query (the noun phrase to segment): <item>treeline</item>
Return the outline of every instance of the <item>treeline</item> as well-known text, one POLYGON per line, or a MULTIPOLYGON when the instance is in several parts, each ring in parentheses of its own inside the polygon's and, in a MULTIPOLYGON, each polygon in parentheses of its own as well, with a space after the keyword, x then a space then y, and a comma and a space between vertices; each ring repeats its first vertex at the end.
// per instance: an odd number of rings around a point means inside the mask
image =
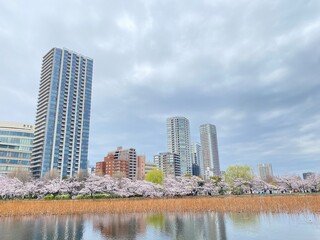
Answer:
POLYGON ((78 177, 62 180, 56 178, 52 179, 42 179, 38 180, 30 179, 24 181, 16 177, 0 176, 0 196, 1 200, 14 199, 87 199, 141 197, 165 197, 207 195, 240 194, 275 193, 316 192, 320 191, 320 174, 315 174, 304 180, 296 176, 285 176, 274 178, 272 182, 268 183, 254 176, 243 178, 236 175, 233 177, 229 174, 224 178, 218 177, 213 177, 207 181, 195 176, 188 176, 172 178, 173 177, 164 178, 156 183, 152 182, 152 177, 150 181, 140 180, 133 181, 127 178, 106 176, 102 177, 95 176, 83 177, 78 177))

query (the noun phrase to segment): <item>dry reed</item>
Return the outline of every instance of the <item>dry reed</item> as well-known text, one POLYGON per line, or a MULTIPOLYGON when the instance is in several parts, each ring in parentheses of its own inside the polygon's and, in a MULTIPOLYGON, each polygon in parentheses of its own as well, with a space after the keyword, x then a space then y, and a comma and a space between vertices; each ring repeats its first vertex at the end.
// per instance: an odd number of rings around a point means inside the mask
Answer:
POLYGON ((153 213, 166 212, 203 212, 207 211, 222 212, 240 212, 257 213, 261 212, 284 213, 297 213, 309 211, 315 213, 320 213, 320 195, 304 195, 302 196, 297 195, 293 196, 245 196, 237 197, 233 196, 223 197, 205 197, 157 199, 129 199, 95 200, 69 200, 47 201, 42 200, 0 201, 0 217, 13 216, 36 215, 62 215, 92 213, 136 213, 149 212, 153 213))

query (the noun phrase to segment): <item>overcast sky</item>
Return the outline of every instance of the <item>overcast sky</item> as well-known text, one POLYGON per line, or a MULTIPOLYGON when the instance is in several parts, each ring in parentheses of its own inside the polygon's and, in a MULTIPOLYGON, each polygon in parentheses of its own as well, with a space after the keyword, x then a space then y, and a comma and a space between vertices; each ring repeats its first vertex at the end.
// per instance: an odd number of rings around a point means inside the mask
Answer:
POLYGON ((166 150, 166 118, 172 116, 185 116, 190 120, 192 142, 199 142, 199 126, 204 123, 211 123, 217 126, 221 169, 225 170, 228 166, 236 164, 248 164, 256 170, 258 163, 271 163, 275 174, 301 173, 307 171, 320 171, 320 1, 304 0, 259 1, 247 0, 209 0, 205 1, 183 0, 108 1, 104 0, 88 1, 10 1, 0 0, 0 113, 0 120, 34 124, 42 58, 52 47, 65 47, 94 59, 93 87, 89 155, 90 166, 102 160, 107 153, 119 146, 136 148, 139 154, 146 154, 148 162, 153 160, 153 155, 166 150))

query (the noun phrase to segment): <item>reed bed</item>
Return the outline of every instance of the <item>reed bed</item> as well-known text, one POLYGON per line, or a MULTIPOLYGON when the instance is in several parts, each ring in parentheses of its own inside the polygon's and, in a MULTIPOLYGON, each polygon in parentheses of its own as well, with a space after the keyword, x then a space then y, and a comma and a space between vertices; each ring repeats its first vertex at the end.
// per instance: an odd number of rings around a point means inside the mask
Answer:
POLYGON ((262 212, 271 213, 301 213, 305 212, 320 213, 320 195, 307 195, 297 196, 242 196, 238 197, 234 196, 222 197, 201 197, 179 198, 143 199, 120 199, 98 200, 55 200, 51 201, 39 200, 28 200, 0 201, 0 217, 34 215, 60 215, 83 214, 118 213, 139 213, 148 212, 152 213, 169 212, 205 212, 209 211, 218 212, 239 212, 258 213, 262 212))

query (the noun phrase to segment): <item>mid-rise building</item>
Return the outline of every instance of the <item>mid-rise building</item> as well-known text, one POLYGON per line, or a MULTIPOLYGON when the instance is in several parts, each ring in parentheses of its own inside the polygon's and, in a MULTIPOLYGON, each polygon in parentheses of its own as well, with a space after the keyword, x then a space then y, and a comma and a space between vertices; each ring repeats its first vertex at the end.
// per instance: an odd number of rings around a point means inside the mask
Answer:
POLYGON ((174 177, 181 176, 181 172, 180 159, 179 155, 175 153, 171 153, 167 152, 165 153, 159 153, 159 154, 154 156, 154 161, 158 168, 159 169, 166 175, 164 176, 172 176, 174 177))
POLYGON ((195 176, 200 176, 200 166, 197 164, 193 163, 192 166, 192 175, 195 176))
POLYGON ((95 167, 92 166, 87 169, 87 174, 88 176, 95 175, 95 167))
POLYGON ((150 172, 155 169, 159 169, 158 168, 156 163, 148 162, 146 162, 145 165, 145 175, 146 175, 150 172))
POLYGON ((107 157, 104 157, 104 161, 98 162, 96 162, 95 173, 96 176, 102 176, 106 175, 106 163, 107 159, 105 159, 109 156, 105 156, 107 157))
POLYGON ((314 175, 316 174, 313 172, 305 172, 307 173, 303 173, 303 179, 305 180, 314 175))
POLYGON ((191 145, 191 150, 192 168, 192 175, 199 176, 203 176, 204 174, 203 162, 202 153, 202 149, 200 144, 196 143, 195 143, 191 145))
POLYGON ((52 48, 43 58, 37 108, 35 129, 33 147, 31 161, 31 169, 34 177, 42 177, 51 170, 56 169, 60 172, 61 178, 74 176, 78 173, 87 171, 90 115, 93 65, 93 60, 82 55, 66 49, 52 48))
POLYGON ((213 173, 212 169, 209 168, 211 167, 207 167, 204 172, 204 179, 211 179, 209 178, 215 176, 214 171, 213 173))
POLYGON ((259 175, 262 180, 267 181, 268 181, 272 180, 273 176, 273 174, 272 165, 270 164, 259 164, 258 167, 259 175))
POLYGON ((142 156, 137 156, 137 165, 138 163, 137 170, 137 179, 139 180, 143 180, 145 177, 145 165, 146 161, 145 156, 141 155, 142 156))
POLYGON ((214 176, 215 175, 220 175, 220 164, 218 150, 218 144, 216 127, 214 125, 210 124, 204 124, 200 126, 200 136, 202 151, 203 165, 203 169, 207 172, 212 172, 214 176))
POLYGON ((183 175, 188 174, 192 174, 192 164, 190 150, 190 131, 189 120, 184 117, 172 117, 167 119, 166 123, 167 131, 167 152, 178 154, 180 158, 181 174, 183 175))
POLYGON ((34 126, 30 124, 24 124, 9 122, 0 122, 0 174, 4 175, 15 170, 21 170, 30 171, 30 161, 31 157, 32 145, 34 133, 34 126))
POLYGON ((130 161, 129 157, 125 156, 120 156, 120 157, 114 153, 110 153, 104 158, 105 168, 105 172, 103 175, 115 176, 119 176, 129 178, 129 169, 130 161))
MULTIPOLYGON (((138 179, 138 158, 136 154, 136 150, 134 148, 124 149, 122 147, 118 147, 116 151, 110 152, 108 154, 104 159, 104 161, 96 163, 96 175, 99 176, 109 175, 110 176, 121 176, 134 180, 138 179)), ((143 157, 140 157, 141 162, 143 157)))

